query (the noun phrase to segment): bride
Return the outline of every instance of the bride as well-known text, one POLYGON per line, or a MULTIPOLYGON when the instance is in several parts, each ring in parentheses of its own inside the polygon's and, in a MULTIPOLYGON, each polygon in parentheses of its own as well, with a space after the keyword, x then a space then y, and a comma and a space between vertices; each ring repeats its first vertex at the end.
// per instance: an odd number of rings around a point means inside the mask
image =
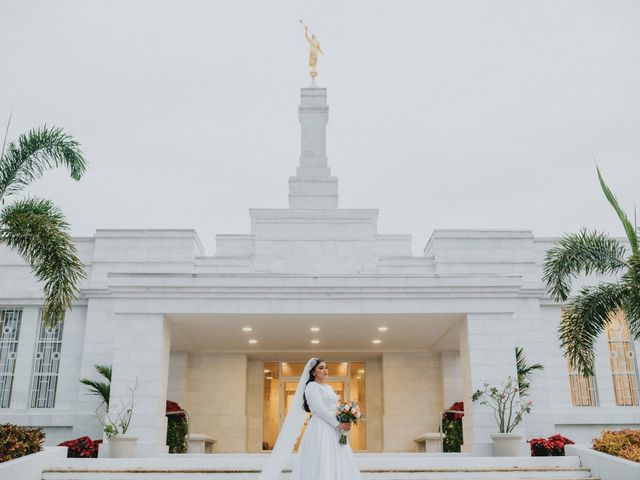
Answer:
POLYGON ((313 358, 308 361, 300 378, 294 397, 271 454, 261 472, 258 480, 278 480, 303 426, 308 412, 312 414, 301 441, 293 463, 291 480, 361 480, 360 472, 356 464, 350 445, 340 445, 339 438, 342 432, 350 429, 350 423, 340 423, 336 416, 338 397, 327 382, 328 376, 327 364, 321 359, 313 358))

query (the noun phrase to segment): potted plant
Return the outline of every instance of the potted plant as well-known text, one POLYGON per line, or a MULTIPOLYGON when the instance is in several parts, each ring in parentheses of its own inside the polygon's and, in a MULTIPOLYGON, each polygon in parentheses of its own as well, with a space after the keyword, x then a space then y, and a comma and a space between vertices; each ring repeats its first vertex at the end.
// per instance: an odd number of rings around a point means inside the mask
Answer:
POLYGON ((131 396, 127 402, 121 402, 119 408, 114 408, 113 404, 104 413, 104 417, 97 415, 104 427, 104 433, 106 434, 109 446, 109 453, 112 458, 131 458, 137 442, 137 436, 126 433, 130 424, 135 404, 134 397, 138 384, 136 379, 136 384, 130 388, 131 396))
POLYGON ((189 415, 187 411, 183 410, 181 406, 175 402, 167 400, 166 403, 167 429, 167 444, 169 447, 169 453, 188 453, 189 415))
POLYGON ((442 452, 460 452, 463 441, 463 434, 462 419, 464 415, 464 402, 454 402, 449 408, 443 412, 441 420, 441 428, 444 435, 442 452))
POLYGON ((532 401, 524 402, 518 394, 519 388, 517 379, 509 377, 507 381, 499 388, 485 383, 482 389, 477 390, 472 396, 472 400, 488 406, 493 410, 494 417, 498 425, 499 433, 490 435, 494 445, 494 452, 496 456, 518 456, 523 438, 521 434, 512 432, 523 419, 524 415, 531 412, 532 401))

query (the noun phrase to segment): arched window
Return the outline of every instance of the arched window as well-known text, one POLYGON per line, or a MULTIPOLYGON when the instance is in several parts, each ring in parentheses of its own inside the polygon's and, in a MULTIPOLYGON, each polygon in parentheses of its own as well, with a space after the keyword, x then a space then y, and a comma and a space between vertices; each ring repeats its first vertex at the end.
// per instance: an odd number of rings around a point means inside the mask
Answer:
POLYGON ((630 338, 625 318, 623 312, 619 312, 611 316, 610 321, 606 328, 608 339, 608 347, 616 404, 622 406, 638 406, 638 382, 637 367, 632 340, 630 338))

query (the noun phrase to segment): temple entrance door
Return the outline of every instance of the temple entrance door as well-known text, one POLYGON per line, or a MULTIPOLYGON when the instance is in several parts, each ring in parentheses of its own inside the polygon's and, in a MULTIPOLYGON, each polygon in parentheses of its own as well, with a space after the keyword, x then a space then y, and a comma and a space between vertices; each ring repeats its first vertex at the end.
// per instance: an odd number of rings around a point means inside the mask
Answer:
MULTIPOLYGON (((279 423, 281 426, 287 413, 295 394, 299 379, 291 377, 283 377, 281 383, 281 387, 280 398, 284 400, 281 405, 279 423)), ((328 382, 332 387, 337 395, 340 402, 344 401, 348 382, 346 376, 344 379, 334 377, 334 379, 328 382)), ((305 430, 309 418, 306 420, 300 436, 296 441, 294 451, 297 451, 300 442, 305 430)))
MULTIPOLYGON (((264 362, 263 376, 263 413, 262 436, 262 451, 271 451, 277 439, 278 433, 293 399, 299 378, 305 366, 305 362, 264 362)), ((366 415, 365 362, 327 362, 330 378, 329 382, 338 397, 339 401, 357 401, 360 405, 364 415, 366 415)), ((361 422, 350 434, 350 443, 354 451, 367 451, 367 429, 366 422, 361 422)), ((295 446, 297 451, 298 441, 295 446)))

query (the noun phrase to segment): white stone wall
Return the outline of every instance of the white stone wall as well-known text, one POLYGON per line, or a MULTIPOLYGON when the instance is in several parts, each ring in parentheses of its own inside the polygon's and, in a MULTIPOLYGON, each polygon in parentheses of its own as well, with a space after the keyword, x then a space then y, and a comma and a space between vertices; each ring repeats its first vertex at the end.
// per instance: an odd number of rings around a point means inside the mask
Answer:
POLYGON ((196 433, 203 433, 215 438, 218 442, 215 446, 216 452, 232 452, 236 453, 246 451, 247 425, 247 370, 248 364, 246 354, 200 354, 196 353, 189 355, 187 406, 188 410, 191 414, 192 425, 191 432, 196 433))
POLYGON ((382 359, 384 415, 383 419, 384 439, 384 452, 390 452, 415 451, 416 446, 413 440, 423 433, 436 431, 439 421, 439 413, 442 408, 442 386, 440 356, 438 352, 426 352, 424 353, 384 353, 382 359))

